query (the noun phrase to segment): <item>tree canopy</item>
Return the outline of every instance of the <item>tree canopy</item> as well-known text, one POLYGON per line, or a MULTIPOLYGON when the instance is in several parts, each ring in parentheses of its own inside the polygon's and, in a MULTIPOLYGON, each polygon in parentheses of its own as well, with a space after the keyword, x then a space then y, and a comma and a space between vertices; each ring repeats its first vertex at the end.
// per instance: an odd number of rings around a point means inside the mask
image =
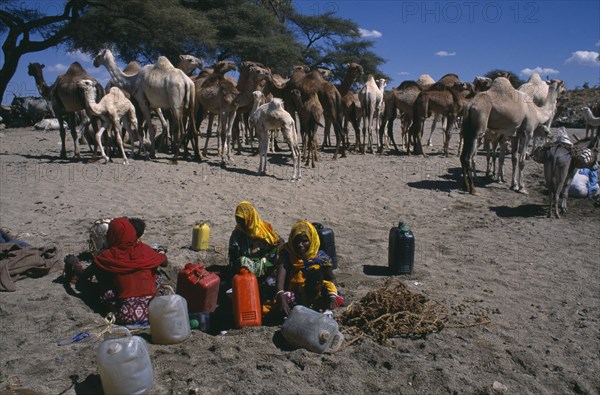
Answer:
POLYGON ((227 59, 236 61, 249 60, 261 62, 281 74, 287 74, 293 65, 304 63, 311 67, 326 67, 333 70, 337 80, 342 78, 345 63, 354 62, 360 63, 367 73, 385 76, 377 69, 384 60, 372 52, 373 42, 361 38, 356 23, 350 20, 337 17, 332 11, 317 15, 301 15, 294 10, 291 0, 64 0, 58 13, 54 2, 53 13, 39 6, 39 2, 26 3, 15 0, 6 0, 0 10, 0 32, 4 38, 2 47, 4 59, 0 75, 0 97, 4 95, 8 83, 14 74, 22 55, 60 45, 69 50, 77 50, 92 55, 108 47, 124 62, 136 60, 142 63, 154 62, 159 55, 166 56, 175 64, 180 54, 192 54, 202 58, 208 64, 213 61, 227 59))

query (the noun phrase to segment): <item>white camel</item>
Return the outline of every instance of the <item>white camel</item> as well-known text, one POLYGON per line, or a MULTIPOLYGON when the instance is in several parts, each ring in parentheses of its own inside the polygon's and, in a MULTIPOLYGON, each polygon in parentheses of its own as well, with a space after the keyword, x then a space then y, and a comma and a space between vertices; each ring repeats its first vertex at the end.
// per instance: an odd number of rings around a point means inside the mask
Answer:
POLYGON ((595 117, 593 113, 589 107, 584 107, 580 110, 583 112, 584 118, 586 125, 586 135, 584 136, 588 137, 588 132, 590 135, 589 137, 594 137, 594 130, 598 128, 600 128, 600 117, 595 117))
POLYGON ((300 157, 300 153, 294 118, 283 108, 283 100, 275 98, 270 102, 262 105, 255 110, 251 115, 249 121, 255 126, 258 139, 259 157, 260 155, 258 174, 263 175, 266 171, 269 134, 270 130, 280 129, 284 139, 290 148, 293 164, 293 172, 292 181, 301 179, 300 157))
POLYGON ((196 69, 202 70, 203 64, 202 60, 192 55, 184 54, 179 55, 179 61, 176 67, 182 70, 187 75, 191 77, 196 69))
MULTIPOLYGON (((549 85, 552 81, 546 81, 542 80, 538 73, 533 73, 530 77, 527 82, 518 87, 518 91, 523 92, 533 101, 533 103, 540 107, 546 103, 548 97, 549 85)), ((557 106, 555 101, 551 108, 551 113, 549 118, 545 124, 549 129, 556 113, 557 106)))
MULTIPOLYGON (((558 94, 564 87, 562 81, 555 80, 551 83, 546 101, 543 107, 539 107, 533 103, 529 96, 523 92, 515 90, 508 79, 501 77, 494 80, 491 88, 487 91, 478 93, 466 107, 462 127, 462 133, 464 137, 464 144, 460 158, 466 190, 472 194, 476 194, 474 186, 474 157, 477 150, 477 140, 488 129, 498 134, 502 134, 513 139, 512 150, 512 160, 513 164, 511 189, 521 192, 526 193, 523 173, 528 145, 532 138, 534 130, 539 126, 546 123, 551 116, 555 107, 558 94)), ((503 164, 503 154, 501 150, 500 169, 503 164)))
MULTIPOLYGON (((104 129, 110 135, 111 129, 116 137, 117 142, 123 158, 123 164, 129 164, 124 150, 121 132, 121 121, 126 129, 131 135, 137 128, 137 120, 134 106, 131 102, 120 89, 116 87, 112 87, 106 95, 101 99, 99 103, 95 102, 96 93, 95 82, 90 80, 81 80, 76 83, 84 92, 86 100, 86 109, 93 115, 101 118, 102 124, 95 136, 97 144, 100 148, 102 156, 107 163, 109 159, 105 152, 101 142, 104 129)), ((134 152, 134 148, 132 144, 131 148, 133 157, 134 152)))
POLYGON ((362 144, 360 152, 365 153, 366 138, 368 132, 368 151, 373 153, 372 140, 373 129, 379 125, 379 109, 383 102, 383 94, 373 76, 374 75, 369 75, 363 87, 359 92, 359 98, 363 114, 363 135, 362 144))
POLYGON ((201 161, 202 157, 198 149, 198 144, 194 118, 194 83, 183 71, 174 67, 165 56, 159 57, 156 64, 144 66, 140 71, 134 74, 127 74, 120 70, 110 49, 105 49, 98 54, 94 60, 94 67, 105 65, 115 84, 136 98, 150 131, 150 156, 155 158, 155 129, 151 121, 151 108, 167 108, 171 110, 173 123, 171 130, 173 139, 172 150, 174 155, 173 162, 177 162, 180 144, 180 139, 185 131, 184 122, 189 119, 190 127, 190 133, 193 137, 192 144, 194 148, 196 157, 201 161))

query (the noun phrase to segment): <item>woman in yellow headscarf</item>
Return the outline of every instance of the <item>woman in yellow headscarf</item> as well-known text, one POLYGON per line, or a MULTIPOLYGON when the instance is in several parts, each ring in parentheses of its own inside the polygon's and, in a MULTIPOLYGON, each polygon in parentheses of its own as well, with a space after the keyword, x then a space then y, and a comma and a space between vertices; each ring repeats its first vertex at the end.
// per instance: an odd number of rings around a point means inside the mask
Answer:
MULTIPOLYGON (((284 242, 274 230, 270 223, 261 220, 257 211, 250 202, 244 201, 238 204, 235 212, 236 226, 230 237, 229 246, 229 263, 235 275, 243 267, 245 267, 259 278, 259 281, 265 280, 274 270, 277 247, 284 242)), ((274 278, 270 281, 274 284, 274 278)))
POLYGON ((320 244, 318 233, 312 224, 306 221, 298 221, 292 228, 288 241, 281 248, 278 256, 276 301, 281 307, 282 312, 287 316, 294 304, 300 304, 318 310, 332 309, 340 305, 343 300, 338 296, 335 277, 332 270, 331 258, 319 248, 320 244))

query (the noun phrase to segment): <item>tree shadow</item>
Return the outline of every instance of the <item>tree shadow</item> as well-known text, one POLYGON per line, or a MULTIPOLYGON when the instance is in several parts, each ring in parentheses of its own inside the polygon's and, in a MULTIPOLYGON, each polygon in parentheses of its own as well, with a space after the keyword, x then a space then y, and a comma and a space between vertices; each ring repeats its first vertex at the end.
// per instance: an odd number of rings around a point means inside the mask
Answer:
POLYGON ((530 218, 533 217, 543 217, 547 214, 544 205, 534 204, 524 204, 516 207, 500 206, 490 207, 490 211, 494 212, 499 217, 507 218, 514 217, 530 218))

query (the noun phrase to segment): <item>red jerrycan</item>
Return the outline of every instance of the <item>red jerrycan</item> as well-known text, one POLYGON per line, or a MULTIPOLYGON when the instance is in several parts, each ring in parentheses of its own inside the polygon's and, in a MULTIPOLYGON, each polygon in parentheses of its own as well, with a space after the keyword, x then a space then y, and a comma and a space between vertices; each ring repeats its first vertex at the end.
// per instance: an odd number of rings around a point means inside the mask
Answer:
POLYGON ((242 268, 239 274, 235 275, 233 279, 232 301, 235 327, 239 328, 251 326, 262 326, 262 311, 259 293, 258 282, 256 276, 245 268, 242 268))

